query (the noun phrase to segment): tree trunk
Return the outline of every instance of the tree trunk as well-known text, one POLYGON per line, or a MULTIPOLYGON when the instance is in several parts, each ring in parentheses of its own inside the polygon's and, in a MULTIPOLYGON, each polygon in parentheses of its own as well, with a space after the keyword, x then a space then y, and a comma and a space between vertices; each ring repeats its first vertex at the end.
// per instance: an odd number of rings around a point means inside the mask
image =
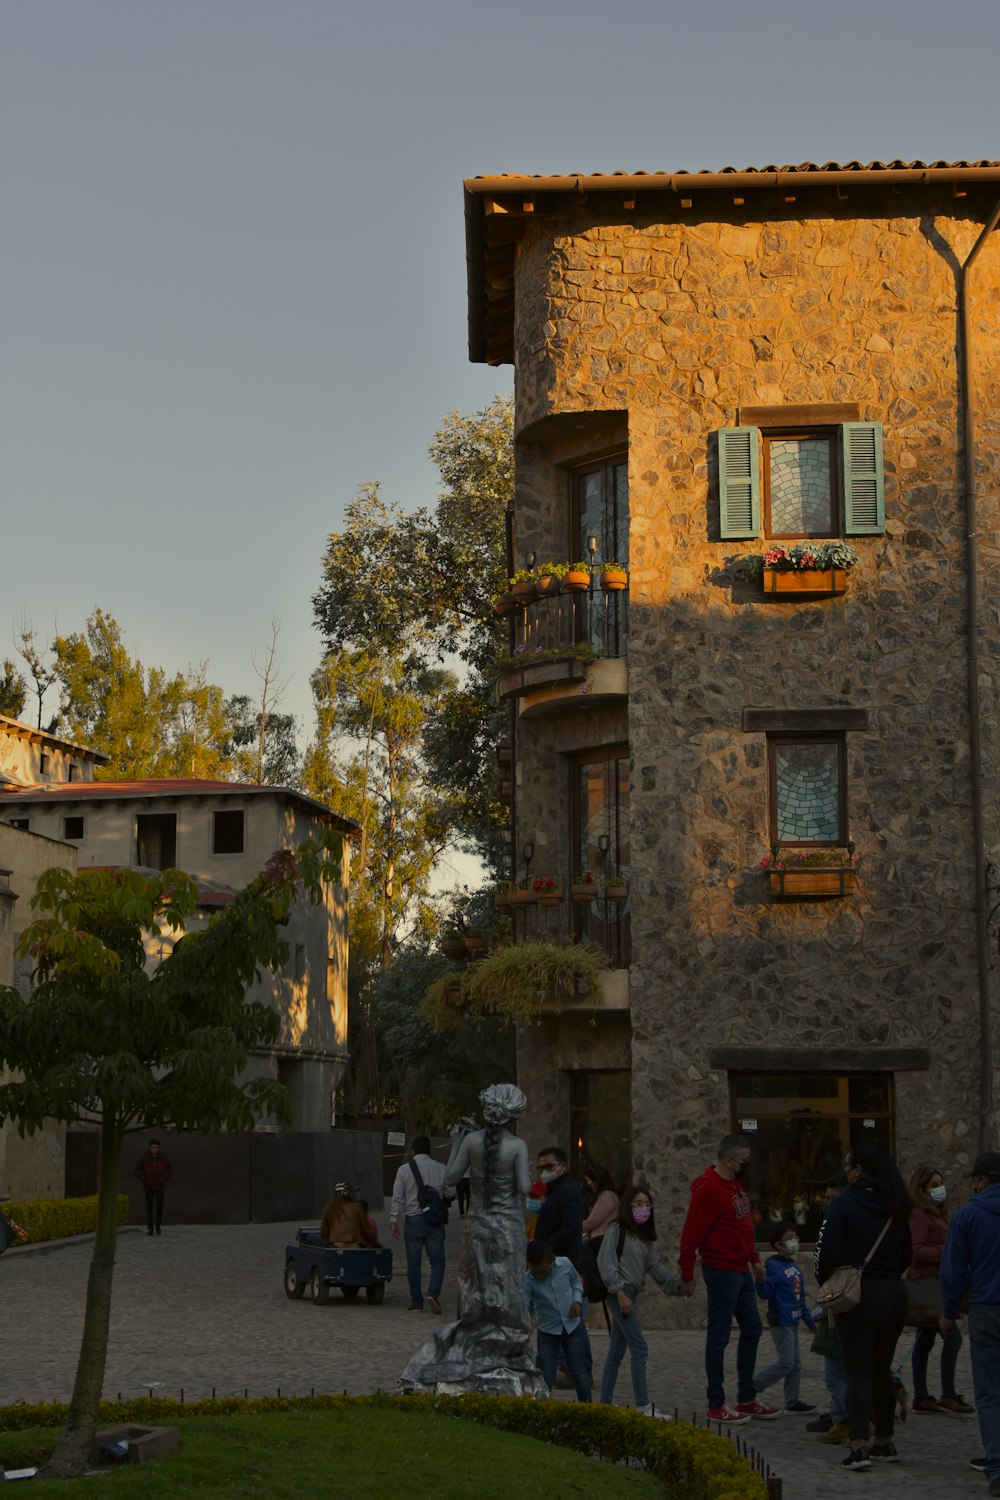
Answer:
POLYGON ((122 1132, 116 1122, 105 1120, 101 1127, 101 1152, 98 1200, 97 1229, 88 1279, 84 1329, 67 1424, 50 1460, 38 1473, 41 1478, 68 1478, 80 1475, 90 1463, 95 1437, 106 1363, 116 1242, 116 1204, 118 1172, 122 1146, 122 1132))

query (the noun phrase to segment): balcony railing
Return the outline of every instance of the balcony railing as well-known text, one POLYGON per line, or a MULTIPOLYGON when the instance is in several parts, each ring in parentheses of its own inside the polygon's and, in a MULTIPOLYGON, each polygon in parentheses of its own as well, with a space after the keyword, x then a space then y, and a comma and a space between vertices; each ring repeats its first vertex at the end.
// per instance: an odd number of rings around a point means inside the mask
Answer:
POLYGON ((592 586, 588 590, 550 592, 519 602, 509 618, 509 659, 496 684, 499 699, 517 699, 520 717, 529 717, 620 700, 627 695, 628 590, 608 592, 592 586))
POLYGON ((529 660, 539 653, 550 653, 582 645, 590 646, 604 657, 620 658, 627 654, 628 624, 628 590, 605 591, 591 583, 590 589, 574 591, 564 589, 542 594, 519 605, 510 617, 511 631, 510 648, 512 653, 521 650, 529 660))
POLYGON ((564 899, 553 904, 535 901, 500 908, 511 921, 511 936, 514 944, 551 940, 573 940, 595 945, 607 954, 614 968, 629 968, 631 959, 630 900, 614 899, 602 893, 595 893, 594 901, 588 902, 564 899))

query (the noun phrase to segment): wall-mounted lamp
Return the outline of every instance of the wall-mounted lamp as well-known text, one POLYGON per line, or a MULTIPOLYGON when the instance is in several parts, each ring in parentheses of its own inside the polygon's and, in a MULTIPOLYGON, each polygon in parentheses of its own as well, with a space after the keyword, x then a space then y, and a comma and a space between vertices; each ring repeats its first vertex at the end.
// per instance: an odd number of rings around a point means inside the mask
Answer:
POLYGON ((602 856, 606 859, 611 847, 611 838, 609 834, 605 833, 600 835, 597 840, 597 846, 602 856))
POLYGON ((599 546, 599 537, 595 534, 590 534, 587 538, 587 547, 592 562, 596 556, 599 546))
POLYGON ((530 863, 533 858, 535 850, 533 842, 528 841, 524 844, 522 852, 525 862, 530 863))
POLYGON ((526 556, 526 560, 527 566, 530 571, 534 570, 537 558, 537 553, 534 551, 530 551, 526 556))

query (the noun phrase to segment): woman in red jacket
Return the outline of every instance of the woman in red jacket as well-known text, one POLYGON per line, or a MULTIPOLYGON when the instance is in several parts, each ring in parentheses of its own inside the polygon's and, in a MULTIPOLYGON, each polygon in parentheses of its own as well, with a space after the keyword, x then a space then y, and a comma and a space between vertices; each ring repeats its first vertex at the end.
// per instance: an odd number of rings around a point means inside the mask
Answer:
MULTIPOLYGON (((940 1265, 948 1230, 947 1192, 941 1170, 924 1163, 911 1176, 909 1187, 915 1206, 910 1221, 914 1255, 908 1278, 913 1280, 940 1279, 940 1265)), ((955 1392, 955 1369, 963 1338, 956 1322, 942 1342, 940 1369, 942 1394, 940 1400, 928 1393, 927 1376, 929 1357, 939 1331, 935 1321, 918 1329, 911 1360, 914 1396, 912 1407, 914 1411, 959 1416, 972 1415, 975 1409, 955 1392)))

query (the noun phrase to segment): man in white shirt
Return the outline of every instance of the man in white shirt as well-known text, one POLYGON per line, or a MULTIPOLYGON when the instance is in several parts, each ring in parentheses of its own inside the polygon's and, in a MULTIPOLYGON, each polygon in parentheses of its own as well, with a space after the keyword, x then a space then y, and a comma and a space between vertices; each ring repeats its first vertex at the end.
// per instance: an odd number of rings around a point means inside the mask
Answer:
POLYGON ((390 1214, 390 1230, 394 1238, 400 1238, 399 1219, 403 1219, 403 1231, 410 1296, 409 1311, 422 1311, 425 1299, 422 1290, 422 1254, 426 1250, 430 1268, 430 1279, 426 1302, 434 1313, 441 1314, 440 1293, 442 1289, 445 1265, 445 1225, 428 1223, 418 1201, 419 1186, 411 1164, 415 1163, 423 1184, 434 1189, 447 1201, 455 1196, 445 1180, 446 1167, 432 1158, 429 1138, 424 1135, 412 1138, 408 1160, 398 1169, 394 1183, 390 1214))

